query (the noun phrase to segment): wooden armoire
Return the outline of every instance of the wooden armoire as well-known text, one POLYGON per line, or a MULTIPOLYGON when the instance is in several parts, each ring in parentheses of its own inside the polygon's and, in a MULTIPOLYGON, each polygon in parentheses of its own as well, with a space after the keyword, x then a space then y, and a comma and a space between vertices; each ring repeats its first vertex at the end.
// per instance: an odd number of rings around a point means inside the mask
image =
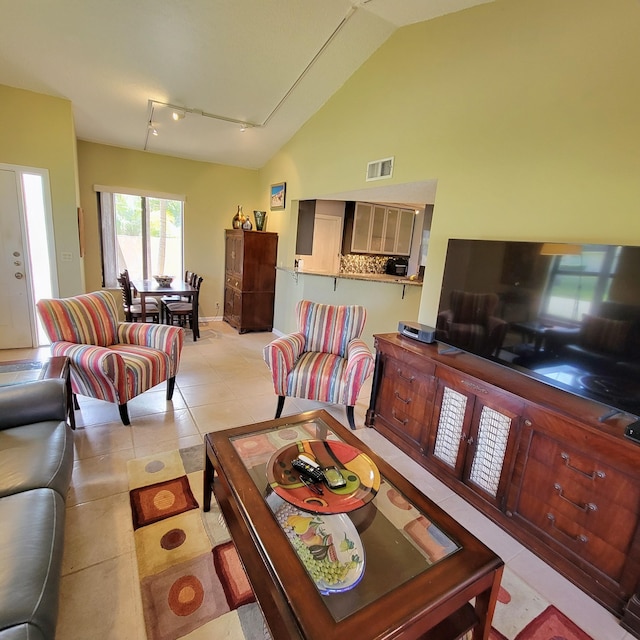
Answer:
POLYGON ((278 235, 274 233, 261 231, 248 231, 240 229, 227 229, 225 233, 225 261, 224 320, 241 333, 249 331, 272 331, 273 321, 278 235))

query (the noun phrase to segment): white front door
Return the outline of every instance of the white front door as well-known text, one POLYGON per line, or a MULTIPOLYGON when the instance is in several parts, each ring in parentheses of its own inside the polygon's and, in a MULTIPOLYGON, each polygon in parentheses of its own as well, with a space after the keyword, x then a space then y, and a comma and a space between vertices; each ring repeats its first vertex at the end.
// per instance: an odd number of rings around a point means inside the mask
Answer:
POLYGON ((0 263, 2 267, 0 271, 0 349, 32 347, 34 335, 30 305, 30 289, 28 279, 27 254, 22 227, 22 209, 20 202, 18 176, 16 172, 8 170, 0 170, 0 263))

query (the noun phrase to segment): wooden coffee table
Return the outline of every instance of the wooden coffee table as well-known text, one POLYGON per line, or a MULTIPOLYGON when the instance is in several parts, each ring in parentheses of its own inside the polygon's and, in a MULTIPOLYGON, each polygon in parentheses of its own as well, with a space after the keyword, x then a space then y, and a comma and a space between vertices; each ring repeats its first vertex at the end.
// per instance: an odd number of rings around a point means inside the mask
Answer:
POLYGON ((302 638, 307 640, 397 638, 454 639, 472 628, 474 640, 488 639, 503 568, 502 560, 418 490, 323 409, 205 435, 204 511, 209 511, 213 490, 274 639, 302 638), (295 551, 291 538, 296 536, 280 526, 282 509, 291 509, 290 501, 277 496, 267 478, 267 466, 281 460, 283 448, 305 440, 340 441, 357 449, 374 462, 380 474, 380 490, 368 492, 366 504, 338 518, 360 537, 355 549, 362 551, 364 571, 350 589, 322 594, 295 551))

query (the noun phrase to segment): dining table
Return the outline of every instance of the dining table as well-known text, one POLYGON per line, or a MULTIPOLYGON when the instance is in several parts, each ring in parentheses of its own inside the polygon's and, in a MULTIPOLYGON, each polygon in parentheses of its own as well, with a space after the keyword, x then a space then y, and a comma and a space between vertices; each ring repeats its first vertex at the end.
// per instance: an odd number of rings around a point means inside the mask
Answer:
POLYGON ((140 297, 141 313, 142 318, 146 318, 146 301, 148 297, 153 297, 160 298, 166 296, 171 296, 186 297, 190 298, 193 306, 193 315, 192 330, 194 342, 200 337, 198 323, 198 305, 199 289, 186 282, 180 277, 175 277, 169 285, 161 285, 154 279, 132 279, 131 284, 140 297))

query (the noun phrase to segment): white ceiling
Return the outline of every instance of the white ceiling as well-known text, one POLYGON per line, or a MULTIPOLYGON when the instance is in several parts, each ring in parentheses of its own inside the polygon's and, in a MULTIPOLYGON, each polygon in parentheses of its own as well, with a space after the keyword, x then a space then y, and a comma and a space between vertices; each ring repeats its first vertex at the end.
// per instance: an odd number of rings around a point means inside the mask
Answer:
POLYGON ((261 168, 398 27, 471 7, 489 0, 147 0, 0 0, 0 83, 67 99, 72 103, 77 135, 79 139, 186 158, 249 168, 261 168), (178 122, 171 121, 171 110, 150 101, 176 105, 238 121, 260 125, 242 132, 239 124, 191 113, 178 122), (150 135, 148 124, 151 118, 159 136, 150 135))

